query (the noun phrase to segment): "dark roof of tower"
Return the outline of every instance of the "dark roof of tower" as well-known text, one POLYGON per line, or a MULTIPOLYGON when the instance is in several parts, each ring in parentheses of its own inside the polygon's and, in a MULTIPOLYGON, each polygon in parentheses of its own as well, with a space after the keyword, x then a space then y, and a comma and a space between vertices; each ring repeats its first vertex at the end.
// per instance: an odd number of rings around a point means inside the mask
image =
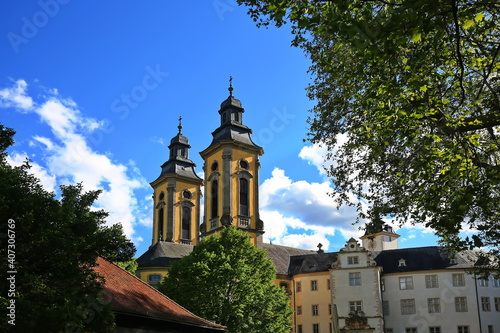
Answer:
MULTIPOLYGON (((207 149, 222 141, 231 141, 236 143, 245 145, 248 148, 256 150, 263 154, 263 148, 254 143, 251 137, 252 130, 241 122, 241 117, 239 122, 231 120, 224 122, 214 131, 212 133, 213 138, 211 143, 207 149)), ((241 114, 245 112, 243 107, 241 101, 232 96, 232 91, 230 90, 231 93, 226 100, 223 101, 218 112, 220 114, 224 113, 227 109, 231 109, 235 112, 241 114)), ((201 152, 201 153, 203 157, 203 152, 201 152)))
POLYGON ((181 132, 182 126, 178 125, 179 131, 177 135, 172 138, 168 147, 170 156, 168 160, 163 164, 161 166, 162 169, 160 175, 153 183, 160 179, 166 175, 173 174, 183 177, 189 178, 199 182, 203 181, 196 173, 194 169, 196 165, 193 161, 186 157, 188 156, 187 152, 191 147, 187 138, 181 132), (180 148, 185 149, 184 156, 176 151, 180 148))
POLYGON ((166 267, 170 266, 172 262, 178 260, 184 256, 188 255, 194 250, 194 245, 180 244, 169 242, 161 241, 149 247, 149 249, 137 259, 138 267, 166 267))
POLYGON ((179 132, 176 136, 171 139, 169 147, 170 149, 172 145, 177 144, 181 144, 187 146, 187 148, 191 148, 191 147, 187 138, 179 132))
POLYGON ((226 100, 221 103, 220 107, 220 111, 225 109, 228 107, 233 106, 235 107, 243 110, 241 101, 235 98, 234 96, 230 95, 226 100))

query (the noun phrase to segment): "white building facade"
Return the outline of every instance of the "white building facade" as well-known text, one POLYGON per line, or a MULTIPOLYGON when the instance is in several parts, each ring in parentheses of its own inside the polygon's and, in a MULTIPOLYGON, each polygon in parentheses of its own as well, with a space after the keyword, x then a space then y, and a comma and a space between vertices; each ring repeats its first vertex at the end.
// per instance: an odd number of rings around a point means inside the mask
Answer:
POLYGON ((337 253, 337 259, 330 270, 331 288, 331 303, 334 310, 330 329, 320 332, 388 333, 500 333, 500 280, 492 277, 486 280, 476 279, 470 271, 475 262, 474 251, 467 251, 456 254, 453 259, 441 248, 436 246, 415 248, 399 249, 397 245, 397 235, 389 228, 376 234, 361 237, 362 245, 352 238, 347 242, 346 246, 337 253))

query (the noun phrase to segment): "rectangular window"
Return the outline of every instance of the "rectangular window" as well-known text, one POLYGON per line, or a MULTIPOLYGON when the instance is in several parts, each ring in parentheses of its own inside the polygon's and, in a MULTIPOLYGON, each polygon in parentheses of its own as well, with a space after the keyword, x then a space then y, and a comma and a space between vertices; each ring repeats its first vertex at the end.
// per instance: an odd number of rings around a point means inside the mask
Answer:
POLYGON ((357 312, 362 311, 362 301, 349 301, 349 312, 357 312))
POLYGON ((494 333, 494 330, 493 325, 488 325, 488 333, 494 333))
POLYGON ((329 313, 331 316, 332 312, 332 307, 330 303, 328 306, 329 310, 329 313))
POLYGON ((385 332, 388 333, 393 333, 393 329, 391 328, 386 328, 385 332))
POLYGON ((298 332, 296 333, 303 333, 302 326, 303 325, 298 325, 297 329, 298 327, 298 332))
POLYGON ((458 326, 458 331, 456 332, 461 333, 470 333, 469 328, 469 326, 458 326))
POLYGON ((417 333, 417 328, 406 328, 405 331, 407 333, 417 333))
POLYGON ((452 274, 452 283, 454 287, 461 287, 465 286, 465 279, 464 274, 452 274))
POLYGON ((455 297, 455 306, 456 312, 467 312, 467 304, 466 297, 455 297))
POLYGON ((500 287, 500 278, 492 278, 492 286, 495 287, 500 287))
POLYGON ((489 283, 488 285, 488 280, 486 279, 478 279, 479 285, 481 287, 488 287, 489 283))
POLYGON ((359 257, 357 256, 351 256, 349 257, 348 258, 348 264, 358 264, 359 262, 359 257))
POLYGON ((494 300, 495 311, 500 312, 500 299, 499 297, 495 297, 494 300))
POLYGON ((312 305, 312 315, 314 316, 318 316, 318 305, 312 305))
POLYGON ((349 273, 349 285, 352 286, 360 286, 361 284, 361 280, 360 273, 349 273))
POLYGON ((297 306, 297 315, 302 315, 302 306, 297 306))
POLYGON ((389 301, 383 301, 383 314, 384 316, 388 316, 390 314, 389 307, 389 301))
POLYGON ((330 290, 331 289, 330 284, 330 279, 327 279, 327 289, 330 290))
POLYGON ((436 275, 427 275, 425 276, 426 288, 438 288, 438 276, 436 275))
POLYGON ((319 333, 319 324, 313 324, 313 333, 319 333))
POLYGON ((301 292, 301 282, 297 282, 296 286, 296 290, 297 292, 301 292))
POLYGON ((317 291, 318 286, 317 285, 317 280, 312 280, 311 283, 311 291, 317 291))
POLYGON ((400 286, 400 290, 406 290, 413 289, 413 278, 411 277, 400 277, 399 280, 400 286))
POLYGON ((428 312, 431 313, 440 313, 440 299, 438 298, 428 298, 428 312))
POLYGON ((381 291, 384 292, 385 290, 385 279, 381 279, 381 291))
POLYGON ((429 333, 441 333, 441 328, 439 327, 429 327, 429 333))
POLYGON ((405 299, 401 300, 401 314, 404 315, 416 314, 415 304, 415 300, 413 299, 405 299))
POLYGON ((492 311, 491 310, 490 297, 481 297, 481 302, 482 310, 488 312, 492 311))

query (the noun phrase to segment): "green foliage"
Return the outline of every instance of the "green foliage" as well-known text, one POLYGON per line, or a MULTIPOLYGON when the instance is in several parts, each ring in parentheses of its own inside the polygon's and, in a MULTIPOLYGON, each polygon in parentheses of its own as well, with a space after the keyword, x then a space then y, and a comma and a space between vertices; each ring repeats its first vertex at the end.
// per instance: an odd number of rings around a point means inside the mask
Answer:
MULTIPOLYGON (((249 14, 261 25, 290 23, 293 27, 293 44, 302 48, 312 60, 310 71, 315 78, 308 88, 309 97, 317 101, 309 121, 311 142, 326 145, 330 152, 326 158, 334 162, 328 172, 335 184, 336 197, 339 204, 350 204, 352 192, 372 209, 399 222, 422 223, 434 229, 446 245, 457 251, 465 248, 488 247, 498 263, 500 219, 500 154, 499 150, 500 100, 500 23, 500 5, 492 1, 430 0, 360 0, 344 1, 238 0, 249 7, 249 14), (478 231, 475 237, 462 239, 457 234, 467 226, 478 231)), ((375 215, 370 210, 367 214, 360 209, 360 219, 375 215)))
POLYGON ((99 195, 99 191, 83 192, 83 184, 61 186, 61 199, 57 200, 54 194, 43 189, 38 179, 29 173, 30 166, 28 162, 18 167, 7 165, 5 149, 13 143, 13 130, 0 125, 0 219, 2 228, 1 233, 6 234, 10 225, 14 225, 15 241, 15 248, 9 248, 15 252, 15 261, 7 261, 8 251, 8 238, 4 237, 0 238, 0 256, 5 259, 0 264, 2 272, 15 270, 15 297, 6 298, 11 286, 2 282, 1 289, 2 315, 4 319, 0 325, 1 331, 32 332, 86 331, 105 332, 110 331, 114 325, 114 318, 107 301, 101 298, 102 280, 93 270, 98 255, 114 261, 129 261, 135 251, 134 245, 123 235, 121 226, 108 227, 104 225, 107 213, 102 210, 96 210, 91 207, 99 195), (6 302, 10 299, 15 299, 15 327, 6 323, 6 302))
POLYGON ((137 264, 136 258, 131 259, 133 260, 119 262, 115 262, 115 264, 132 274, 135 275, 135 273, 138 267, 138 262, 137 264))
POLYGON ((247 235, 233 227, 223 229, 220 236, 212 236, 197 245, 191 254, 174 263, 171 268, 168 275, 158 289, 189 310, 198 315, 226 326, 231 333, 246 332, 267 332, 272 333, 289 332, 291 311, 288 297, 283 289, 273 284, 276 272, 272 263, 267 257, 265 251, 257 249, 252 245, 247 235))

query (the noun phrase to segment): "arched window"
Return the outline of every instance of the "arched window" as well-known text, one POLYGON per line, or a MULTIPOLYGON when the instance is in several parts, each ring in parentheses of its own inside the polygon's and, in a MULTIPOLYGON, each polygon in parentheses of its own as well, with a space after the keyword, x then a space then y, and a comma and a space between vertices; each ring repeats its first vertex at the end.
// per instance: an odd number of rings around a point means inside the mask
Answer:
POLYGON ((181 238, 187 240, 191 239, 191 234, 191 208, 186 206, 182 208, 182 223, 181 238))
POLYGON ((211 184, 211 218, 215 218, 218 217, 218 182, 217 180, 213 180, 211 184))
POLYGON ((163 234, 164 216, 164 209, 162 208, 161 207, 158 211, 158 240, 161 241, 163 240, 163 234))
POLYGON ((239 195, 240 210, 239 211, 240 215, 245 216, 249 216, 249 206, 248 201, 249 203, 248 193, 249 191, 248 180, 244 178, 240 178, 239 195))

